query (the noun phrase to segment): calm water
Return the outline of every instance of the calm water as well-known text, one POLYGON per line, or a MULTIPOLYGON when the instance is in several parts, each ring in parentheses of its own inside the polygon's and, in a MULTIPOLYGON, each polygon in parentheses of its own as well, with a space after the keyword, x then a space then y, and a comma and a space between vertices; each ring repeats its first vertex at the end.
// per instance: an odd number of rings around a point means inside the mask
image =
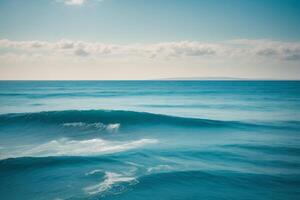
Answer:
POLYGON ((0 87, 0 199, 8 200, 21 199, 47 199, 51 200, 70 199, 207 199, 273 199, 300 199, 300 82, 294 81, 41 81, 1 81, 0 87))

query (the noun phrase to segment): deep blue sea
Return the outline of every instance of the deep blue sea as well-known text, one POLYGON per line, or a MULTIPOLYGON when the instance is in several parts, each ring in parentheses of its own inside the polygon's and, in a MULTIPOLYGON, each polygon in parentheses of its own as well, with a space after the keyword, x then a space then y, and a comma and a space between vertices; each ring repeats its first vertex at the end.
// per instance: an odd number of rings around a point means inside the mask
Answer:
POLYGON ((126 200, 200 200, 300 200, 300 82, 294 81, 0 81, 0 200, 79 200, 83 199, 126 200))

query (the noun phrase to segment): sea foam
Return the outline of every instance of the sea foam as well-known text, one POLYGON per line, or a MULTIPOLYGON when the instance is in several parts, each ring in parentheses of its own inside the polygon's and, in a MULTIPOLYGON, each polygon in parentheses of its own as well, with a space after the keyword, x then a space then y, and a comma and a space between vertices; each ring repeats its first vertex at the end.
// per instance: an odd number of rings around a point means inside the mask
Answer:
POLYGON ((28 149, 21 152, 15 152, 11 155, 5 155, 0 159, 5 159, 11 157, 23 157, 27 156, 34 157, 57 156, 88 156, 99 155, 103 154, 120 152, 132 149, 141 147, 148 144, 153 144, 159 142, 155 139, 145 139, 147 138, 137 140, 129 141, 112 141, 100 139, 101 138, 86 140, 71 140, 63 138, 58 140, 53 140, 35 147, 28 148, 28 149))
POLYGON ((85 189, 84 187, 84 191, 90 195, 91 195, 104 192, 105 191, 112 188, 115 184, 127 182, 133 184, 133 183, 137 183, 137 181, 135 177, 125 175, 112 172, 105 172, 105 177, 104 181, 98 184, 86 187, 85 189))
POLYGON ((111 124, 107 124, 107 125, 100 122, 93 123, 77 122, 72 122, 70 123, 64 123, 63 126, 66 127, 71 127, 85 129, 93 129, 102 130, 100 131, 105 130, 109 132, 117 132, 120 127, 120 125, 119 123, 111 124))

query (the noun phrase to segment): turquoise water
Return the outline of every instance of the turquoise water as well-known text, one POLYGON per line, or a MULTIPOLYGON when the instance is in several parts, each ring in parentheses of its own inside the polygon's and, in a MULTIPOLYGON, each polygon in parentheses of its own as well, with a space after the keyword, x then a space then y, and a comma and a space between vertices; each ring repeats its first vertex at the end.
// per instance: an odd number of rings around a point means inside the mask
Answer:
POLYGON ((0 81, 0 199, 8 200, 21 199, 48 199, 52 200, 69 199, 229 199, 280 199, 300 199, 300 82, 294 81, 0 81))

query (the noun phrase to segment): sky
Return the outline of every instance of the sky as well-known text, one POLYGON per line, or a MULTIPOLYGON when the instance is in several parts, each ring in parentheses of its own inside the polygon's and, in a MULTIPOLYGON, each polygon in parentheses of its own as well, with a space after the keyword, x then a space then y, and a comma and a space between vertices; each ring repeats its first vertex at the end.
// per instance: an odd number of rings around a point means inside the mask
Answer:
POLYGON ((230 77, 254 79, 300 79, 300 1, 296 0, 189 0, 25 0, 0 0, 0 80, 125 80, 156 79, 178 77, 230 77))

